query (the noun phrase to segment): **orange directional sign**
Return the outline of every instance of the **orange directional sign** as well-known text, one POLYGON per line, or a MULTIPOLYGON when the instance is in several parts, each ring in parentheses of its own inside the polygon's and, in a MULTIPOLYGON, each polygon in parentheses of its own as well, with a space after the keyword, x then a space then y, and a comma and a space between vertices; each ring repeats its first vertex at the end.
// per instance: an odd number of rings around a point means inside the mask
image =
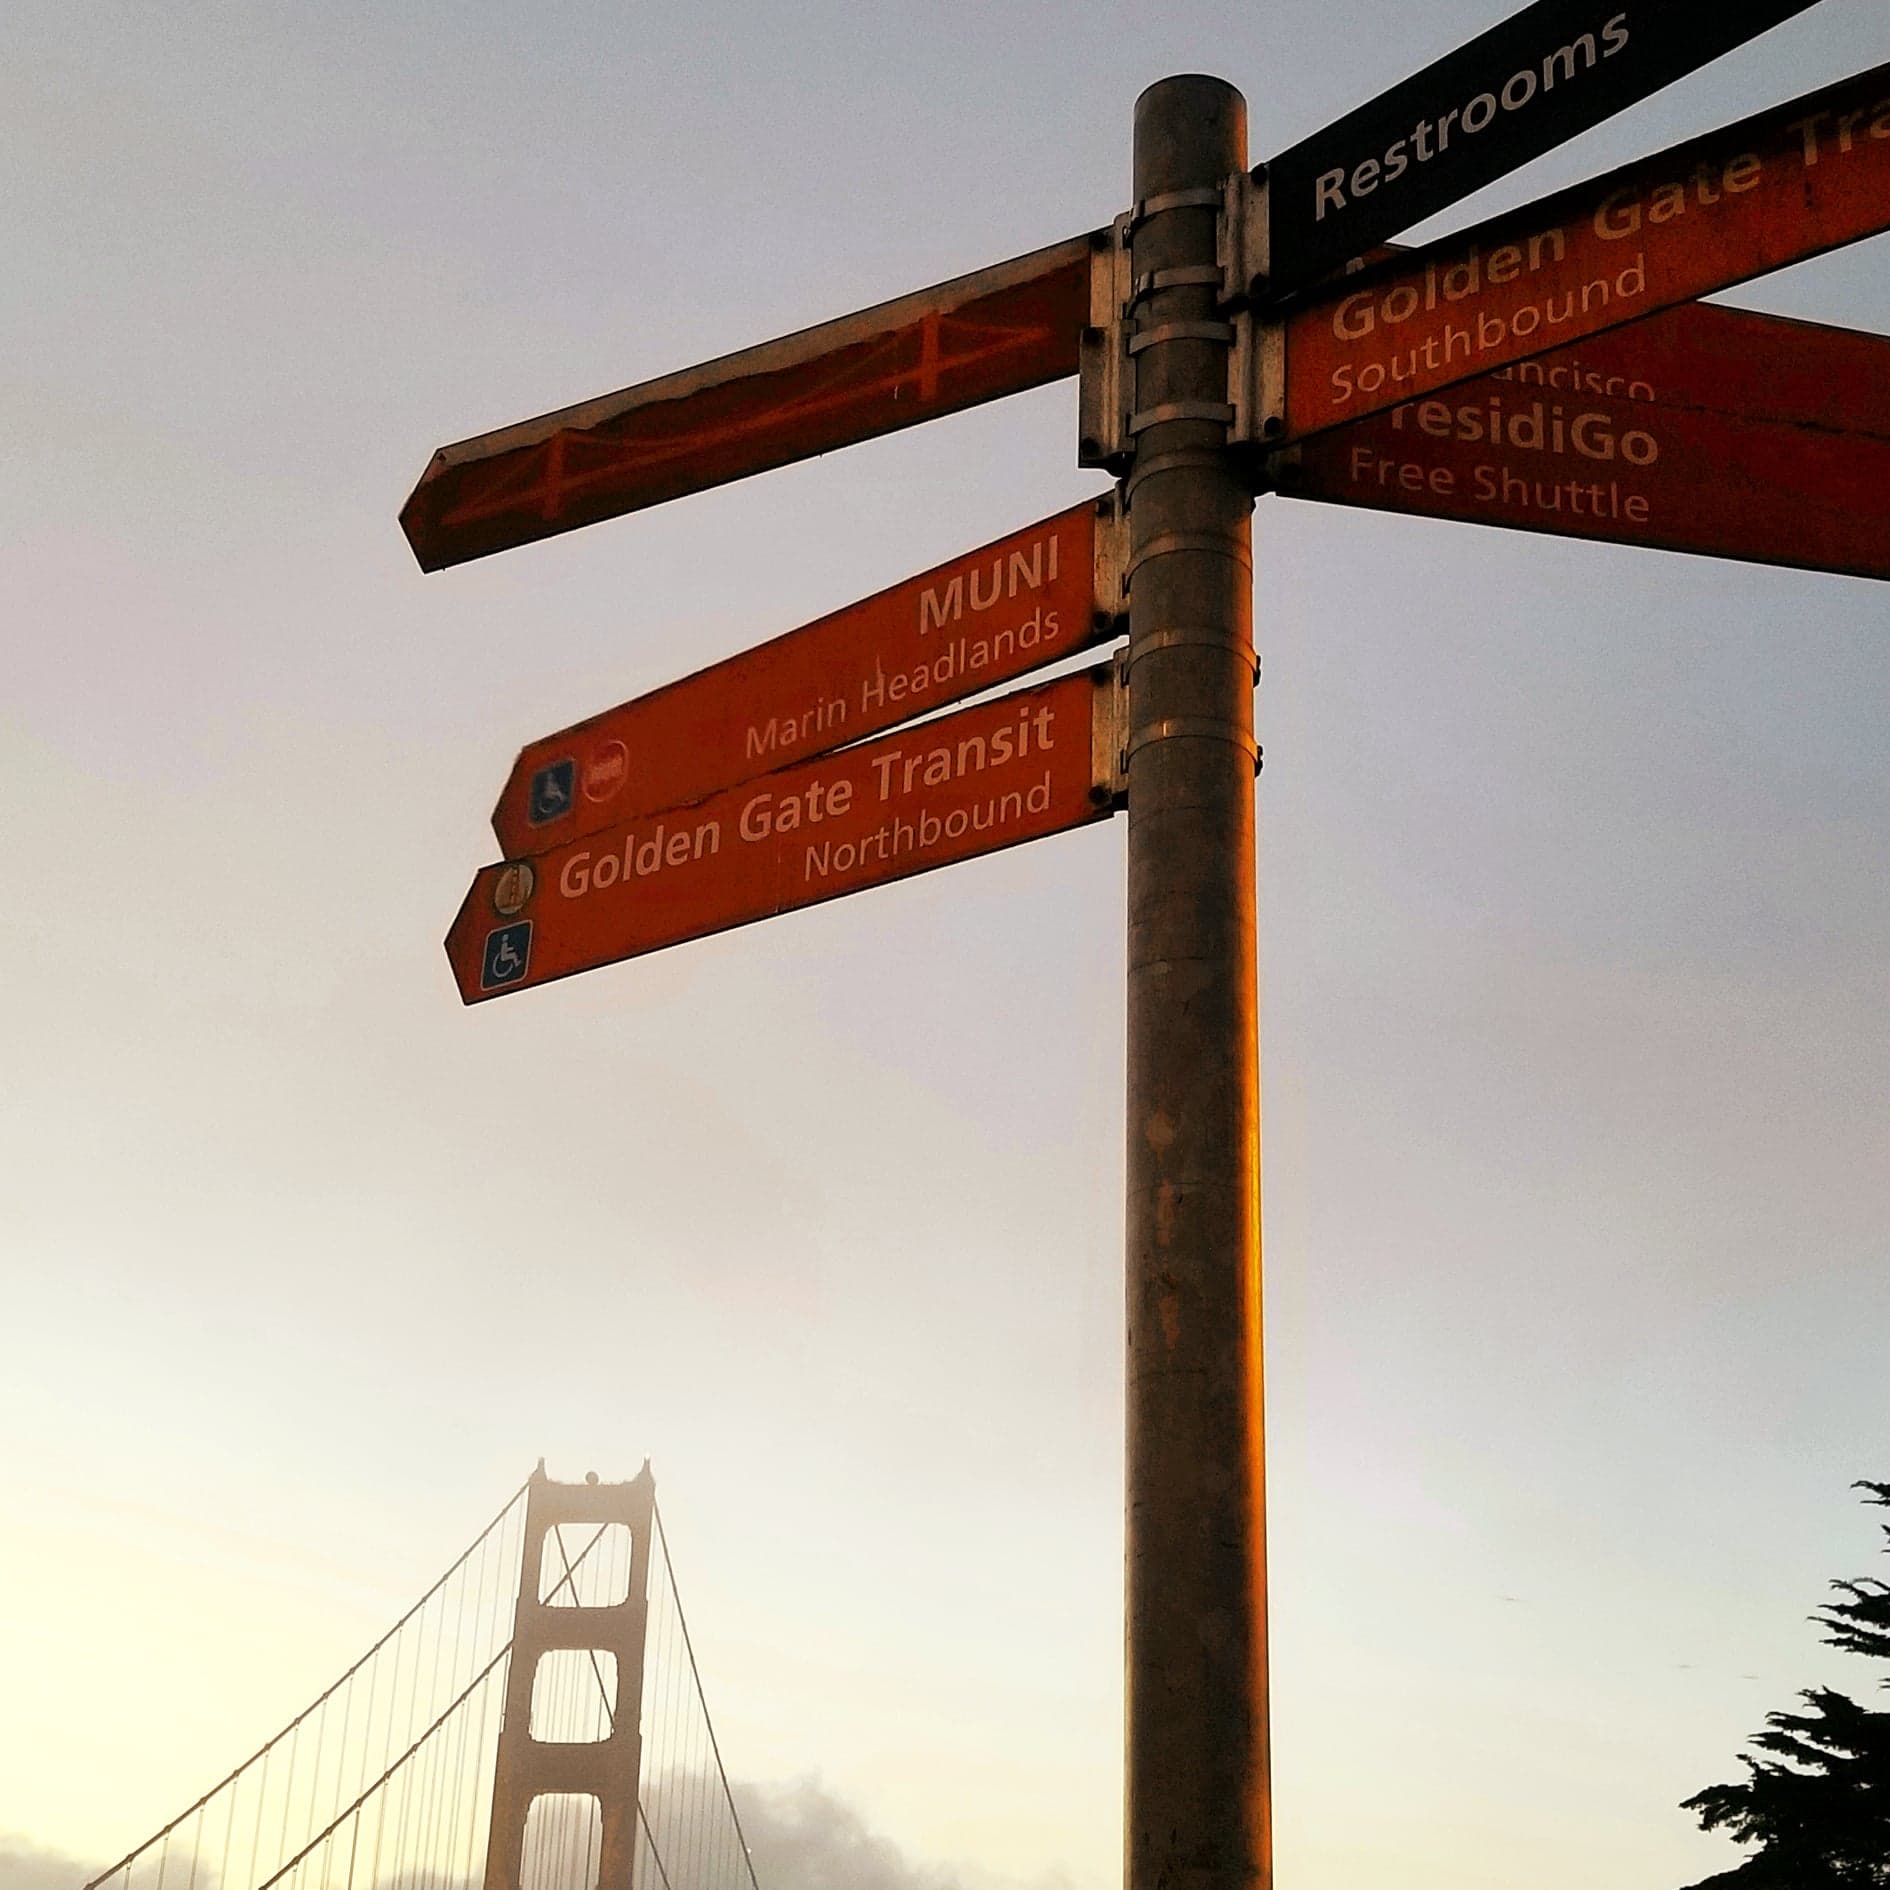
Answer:
POLYGON ((1493 376, 1571 399, 1593 394, 1699 409, 1740 419, 1890 437, 1890 337, 1707 303, 1686 303, 1649 319, 1593 337, 1576 347, 1548 353, 1493 376))
POLYGON ((1122 522, 1112 499, 1083 503, 650 694, 529 745, 517 758, 492 819, 502 850, 515 856, 684 802, 874 734, 1029 672, 1114 633, 1123 608, 1122 522))
POLYGON ((1113 667, 1105 664, 747 782, 688 806, 648 815, 479 873, 447 936, 447 953, 463 1000, 470 1004, 1108 817, 1113 804, 1119 725, 1113 667))
POLYGON ((633 511, 1036 386, 1076 372, 1080 332, 1089 315, 1090 236, 1083 236, 755 348, 444 448, 437 452, 400 516, 421 568, 438 569, 633 511))
POLYGON ((1883 66, 1420 249, 1325 286, 1284 319, 1285 404, 1282 442, 1318 433, 1890 228, 1890 66, 1883 66))
POLYGON ((1890 578, 1890 339, 1692 303, 1569 350, 1555 351, 1315 437, 1283 455, 1275 470, 1280 493, 1350 505, 1879 578, 1890 578))

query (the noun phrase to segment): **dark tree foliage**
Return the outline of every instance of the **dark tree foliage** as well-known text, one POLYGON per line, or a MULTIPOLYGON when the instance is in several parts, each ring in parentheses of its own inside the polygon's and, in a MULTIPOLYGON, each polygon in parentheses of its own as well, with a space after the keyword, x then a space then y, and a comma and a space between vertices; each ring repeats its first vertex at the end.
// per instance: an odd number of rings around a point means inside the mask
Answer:
MULTIPOLYGON (((1890 1890, 1890 1711, 1871 1710, 1830 1689, 1802 1692, 1805 1711, 1768 1714, 1767 1729, 1749 1741, 1763 1756, 1741 1756, 1748 1775, 1741 1783, 1710 1786, 1683 1802, 1706 1830, 1724 1830, 1740 1844, 1757 1847, 1737 1868, 1704 1879, 1690 1890, 1890 1890)), ((1840 1597, 1811 1619, 1825 1630, 1825 1642, 1844 1651, 1890 1662, 1890 1584, 1869 1577, 1831 1584, 1840 1597)), ((1865 1482, 1866 1501, 1890 1508, 1890 1484, 1865 1482)))

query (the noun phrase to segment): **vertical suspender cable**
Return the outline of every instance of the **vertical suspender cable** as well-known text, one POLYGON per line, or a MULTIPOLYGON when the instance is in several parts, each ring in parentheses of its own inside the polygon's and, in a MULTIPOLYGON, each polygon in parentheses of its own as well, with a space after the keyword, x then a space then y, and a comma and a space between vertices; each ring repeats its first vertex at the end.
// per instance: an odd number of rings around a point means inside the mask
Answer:
POLYGON ((659 1509, 653 1502, 652 1506, 658 1540, 661 1546, 670 1589, 696 1689, 723 1793, 741 1845, 751 1890, 759 1890, 738 1812, 734 1803, 702 1688, 700 1675, 675 1579, 674 1571, 659 1509))
MULTIPOLYGON (((114 1878, 125 1877, 126 1890, 130 1890, 131 1868, 138 1858, 228 1788, 236 1786, 246 1773, 264 1758, 269 1749, 286 1737, 387 1646, 492 1533, 506 1523, 529 1489, 529 1480, 518 1488, 457 1560, 400 1619, 313 1703, 174 1819, 84 1886, 84 1890, 100 1890, 114 1878)), ((232 1839, 236 1800, 232 1793, 230 1817, 232 1839)), ((228 1864, 227 1845, 223 1864, 228 1864)), ((227 1873, 220 1878, 227 1885, 227 1873)))

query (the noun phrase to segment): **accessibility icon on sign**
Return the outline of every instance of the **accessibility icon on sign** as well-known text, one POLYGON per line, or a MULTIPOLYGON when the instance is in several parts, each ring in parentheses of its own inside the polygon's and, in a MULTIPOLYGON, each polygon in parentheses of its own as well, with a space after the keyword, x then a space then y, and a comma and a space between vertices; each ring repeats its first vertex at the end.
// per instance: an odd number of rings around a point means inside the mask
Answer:
POLYGON ((486 937, 481 970, 481 990, 488 991, 517 983, 525 977, 529 967, 532 921, 520 921, 491 931, 486 937))
POLYGON ((528 820, 531 825, 543 825, 562 817, 571 810, 575 786, 575 759, 565 758, 538 770, 532 778, 528 804, 528 820))

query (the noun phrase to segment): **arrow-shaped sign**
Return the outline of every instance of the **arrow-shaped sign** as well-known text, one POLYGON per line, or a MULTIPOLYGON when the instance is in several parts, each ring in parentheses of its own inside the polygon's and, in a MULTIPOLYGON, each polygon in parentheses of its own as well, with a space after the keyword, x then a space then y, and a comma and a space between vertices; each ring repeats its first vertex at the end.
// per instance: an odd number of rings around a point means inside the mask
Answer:
MULTIPOLYGON (((1092 318, 1091 261, 1109 251, 1111 232, 1102 229, 825 324, 438 450, 402 511, 401 524, 422 569, 436 570, 662 502, 1065 377, 1078 369, 1081 331, 1092 318)), ((1811 5, 1814 0, 1719 0, 1711 7, 1672 0, 1541 0, 1272 161, 1270 291, 1297 291, 1384 238, 1811 5)), ((1505 321, 1505 355, 1477 340, 1459 379, 1607 325, 1554 333, 1553 302, 1566 286, 1582 296, 1585 318, 1599 282, 1635 317, 1866 232, 1832 207, 1803 245, 1774 260, 1694 270, 1702 286, 1668 292, 1662 268, 1640 289, 1617 251, 1600 256, 1601 277, 1561 253, 1569 233, 1543 219, 1578 217, 1584 206, 1568 193, 1482 232, 1488 264, 1478 283, 1491 293, 1515 276, 1544 296, 1532 329, 1528 306, 1492 294, 1485 314, 1505 321), (1539 280, 1551 249, 1560 273, 1539 280)), ((1393 371, 1397 349, 1319 350, 1315 328, 1333 313, 1326 294, 1294 325, 1299 389, 1289 393, 1291 437, 1361 417, 1422 389, 1414 382, 1377 400, 1359 383, 1393 371)), ((1447 324, 1431 323, 1427 373, 1458 360, 1447 324)), ((1373 327, 1397 328, 1418 312, 1397 299, 1373 327)), ((1436 252, 1440 276, 1466 260, 1447 245, 1436 252)), ((1832 88, 1833 138, 1850 97, 1832 88)), ((1752 188, 1721 173, 1723 195, 1752 188)), ((1369 337, 1347 329, 1332 339, 1349 346, 1369 337)), ((1387 277, 1385 294, 1400 297, 1404 281, 1387 277)))
POLYGON ((1122 571, 1123 524, 1113 497, 1076 506, 676 682, 526 746, 515 762, 492 819, 507 856, 530 852, 659 809, 676 807, 728 786, 866 737, 1023 675, 1116 633, 1125 604, 1122 571))
POLYGON ((1284 496, 1878 578, 1890 578, 1890 339, 1704 304, 1687 305, 1319 435, 1280 456, 1273 471, 1284 496))
POLYGON ((1890 228, 1890 66, 1886 64, 1432 244, 1400 254, 1356 276, 1326 283, 1284 319, 1284 411, 1278 437, 1283 444, 1359 419, 1890 228))
POLYGON ((423 569, 438 569, 633 511, 1055 380, 1076 371, 1080 329, 1089 316, 1089 255, 1103 233, 1077 238, 757 347, 438 450, 401 513, 401 525, 423 569))
POLYGON ((690 806, 654 814, 479 872, 449 932, 446 949, 464 1002, 477 1002, 1106 818, 1113 809, 1121 731, 1112 664, 1035 686, 733 787, 690 806))
POLYGON ((1384 241, 1807 8, 1811 0, 1538 0, 1275 158, 1268 166, 1272 266, 1267 284, 1276 295, 1297 291, 1384 241))

